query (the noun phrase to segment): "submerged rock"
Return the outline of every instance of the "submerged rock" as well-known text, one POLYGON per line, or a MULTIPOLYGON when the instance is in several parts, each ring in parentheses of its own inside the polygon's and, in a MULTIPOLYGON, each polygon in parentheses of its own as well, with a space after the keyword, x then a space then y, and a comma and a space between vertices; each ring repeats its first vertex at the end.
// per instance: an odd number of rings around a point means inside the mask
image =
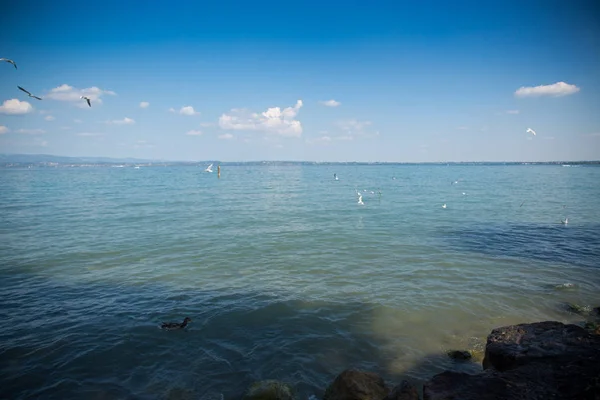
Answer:
POLYGON ((468 351, 455 350, 451 350, 446 353, 448 357, 454 360, 462 360, 462 361, 471 359, 472 357, 471 353, 468 351))
POLYGON ((418 392, 415 386, 407 381, 402 381, 400 385, 395 386, 392 390, 383 400, 420 400, 418 392))
POLYGON ((522 324, 494 329, 488 337, 485 356, 483 364, 485 372, 474 375, 447 371, 434 377, 424 385, 423 392, 424 400, 448 400, 452 399, 471 400, 478 400, 496 399, 501 400, 566 399, 600 399, 600 336, 590 334, 583 328, 551 321, 531 324, 522 324))
POLYGON ((244 396, 244 400, 294 400, 293 390, 290 386, 282 382, 275 380, 265 380, 253 383, 249 388, 244 396))
POLYGON ((336 378, 329 386, 326 391, 323 400, 381 400, 388 395, 389 391, 386 387, 383 378, 374 373, 355 370, 346 370, 339 374, 336 378))
POLYGON ((592 311, 592 307, 588 305, 581 305, 573 303, 565 303, 565 309, 569 312, 574 313, 580 315, 589 315, 592 311))

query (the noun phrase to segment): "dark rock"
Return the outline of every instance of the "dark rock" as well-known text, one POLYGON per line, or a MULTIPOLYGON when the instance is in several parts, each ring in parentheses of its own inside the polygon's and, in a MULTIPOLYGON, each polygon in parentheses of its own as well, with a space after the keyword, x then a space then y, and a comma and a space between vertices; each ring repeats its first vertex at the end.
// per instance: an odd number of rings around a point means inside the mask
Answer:
POLYGON ((415 386, 407 381, 402 381, 400 385, 395 386, 392 390, 383 400, 420 400, 418 392, 415 386))
POLYGON ((559 322, 550 321, 530 324, 522 324, 494 329, 488 337, 483 365, 484 370, 492 367, 497 370, 503 371, 536 361, 551 363, 561 363, 576 360, 600 359, 600 338, 590 335, 584 328, 574 325, 565 325, 559 322))
POLYGON ((381 400, 388 395, 389 390, 386 388, 384 380, 378 375, 373 373, 354 370, 345 370, 330 384, 325 393, 323 400, 381 400))
POLYGON ((424 400, 539 400, 547 399, 560 400, 586 399, 593 400, 600 399, 600 386, 592 375, 582 376, 576 375, 580 371, 571 370, 568 374, 556 365, 550 366, 539 362, 508 371, 501 372, 491 369, 477 375, 447 371, 436 376, 424 385, 423 392, 424 400))
POLYGON ((282 382, 275 380, 265 380, 253 383, 249 388, 244 396, 244 400, 293 400, 294 398, 292 387, 282 382))
POLYGON ((448 357, 455 360, 467 360, 471 359, 472 356, 470 352, 466 351, 455 350, 451 350, 447 352, 448 357))
POLYGON ((475 375, 447 371, 434 377, 423 386, 424 400, 489 400, 493 399, 504 400, 512 399, 517 400, 550 399, 558 400, 577 399, 600 400, 600 336, 592 335, 582 328, 575 325, 567 325, 557 322, 541 322, 496 328, 488 337, 484 362, 485 372, 475 375))

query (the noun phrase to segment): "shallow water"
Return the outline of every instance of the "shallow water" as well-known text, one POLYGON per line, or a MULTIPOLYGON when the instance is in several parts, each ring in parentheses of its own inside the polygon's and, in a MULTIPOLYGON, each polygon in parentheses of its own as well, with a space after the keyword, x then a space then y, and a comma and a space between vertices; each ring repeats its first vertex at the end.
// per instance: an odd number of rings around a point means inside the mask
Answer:
POLYGON ((302 398, 319 395, 342 369, 353 367, 376 371, 392 383, 406 378, 418 383, 444 369, 472 372, 481 369, 477 363, 452 363, 443 353, 450 348, 465 348, 500 325, 551 319, 574 323, 583 319, 564 310, 564 301, 600 306, 600 184, 600 167, 520 166, 348 165, 223 166, 221 180, 197 167, 0 169, 0 398, 107 398, 236 399, 253 380, 281 379, 294 385, 302 398), (181 320, 188 315, 194 320, 185 331, 164 332, 157 327, 162 320, 181 320), (357 205, 356 189, 363 191, 364 206, 357 205), (558 290, 553 286, 569 282, 576 287, 558 290), (564 216, 570 218, 567 227, 559 223, 564 216))

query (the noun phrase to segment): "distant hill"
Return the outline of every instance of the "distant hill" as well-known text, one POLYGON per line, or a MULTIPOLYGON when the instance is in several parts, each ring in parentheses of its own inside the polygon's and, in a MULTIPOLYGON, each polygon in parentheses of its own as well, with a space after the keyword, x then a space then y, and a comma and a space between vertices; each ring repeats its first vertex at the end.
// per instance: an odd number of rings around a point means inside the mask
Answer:
POLYGON ((483 165, 519 165, 523 164, 540 165, 551 165, 568 164, 575 165, 600 164, 600 161, 575 161, 517 162, 513 161, 507 162, 472 162, 468 161, 464 162, 457 161, 443 162, 364 162, 348 161, 344 162, 310 161, 286 161, 282 160, 274 161, 253 161, 237 162, 233 161, 225 162, 216 160, 176 161, 149 159, 127 158, 95 157, 71 157, 42 154, 0 154, 0 166, 11 166, 55 164, 62 165, 83 165, 87 164, 102 165, 127 164, 182 165, 202 165, 210 163, 221 165, 277 165, 281 166, 292 165, 396 165, 483 165))

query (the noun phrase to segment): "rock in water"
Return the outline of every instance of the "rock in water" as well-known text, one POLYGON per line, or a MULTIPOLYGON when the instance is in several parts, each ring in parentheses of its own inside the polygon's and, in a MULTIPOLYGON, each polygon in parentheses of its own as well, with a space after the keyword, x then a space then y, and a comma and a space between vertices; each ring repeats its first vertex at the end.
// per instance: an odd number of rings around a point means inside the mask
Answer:
POLYGON ((559 322, 550 321, 530 324, 522 324, 494 329, 488 337, 483 365, 484 369, 493 368, 499 371, 504 371, 534 362, 554 363, 584 360, 588 360, 591 356, 596 355, 596 360, 600 360, 600 342, 597 337, 592 336, 584 329, 575 325, 565 325, 559 322))
POLYGON ((386 387, 383 379, 376 374, 372 373, 355 370, 345 370, 330 384, 325 393, 323 400, 381 400, 388 395, 389 391, 386 387))
POLYGON ((550 399, 556 400, 579 399, 600 400, 600 336, 590 334, 580 327, 552 321, 495 328, 488 337, 484 362, 484 372, 476 375, 447 371, 434 377, 423 386, 424 400, 448 400, 452 399, 471 400, 517 400, 550 399))
POLYGON ((412 384, 407 381, 402 381, 401 384, 396 386, 392 390, 383 400, 420 400, 418 392, 416 388, 412 384))
POLYGON ((463 361, 471 359, 471 353, 467 351, 453 350, 451 350, 447 352, 448 357, 454 360, 461 360, 463 361))
POLYGON ((244 397, 244 400, 294 400, 293 389, 285 383, 275 380, 265 380, 253 383, 247 391, 244 397))

